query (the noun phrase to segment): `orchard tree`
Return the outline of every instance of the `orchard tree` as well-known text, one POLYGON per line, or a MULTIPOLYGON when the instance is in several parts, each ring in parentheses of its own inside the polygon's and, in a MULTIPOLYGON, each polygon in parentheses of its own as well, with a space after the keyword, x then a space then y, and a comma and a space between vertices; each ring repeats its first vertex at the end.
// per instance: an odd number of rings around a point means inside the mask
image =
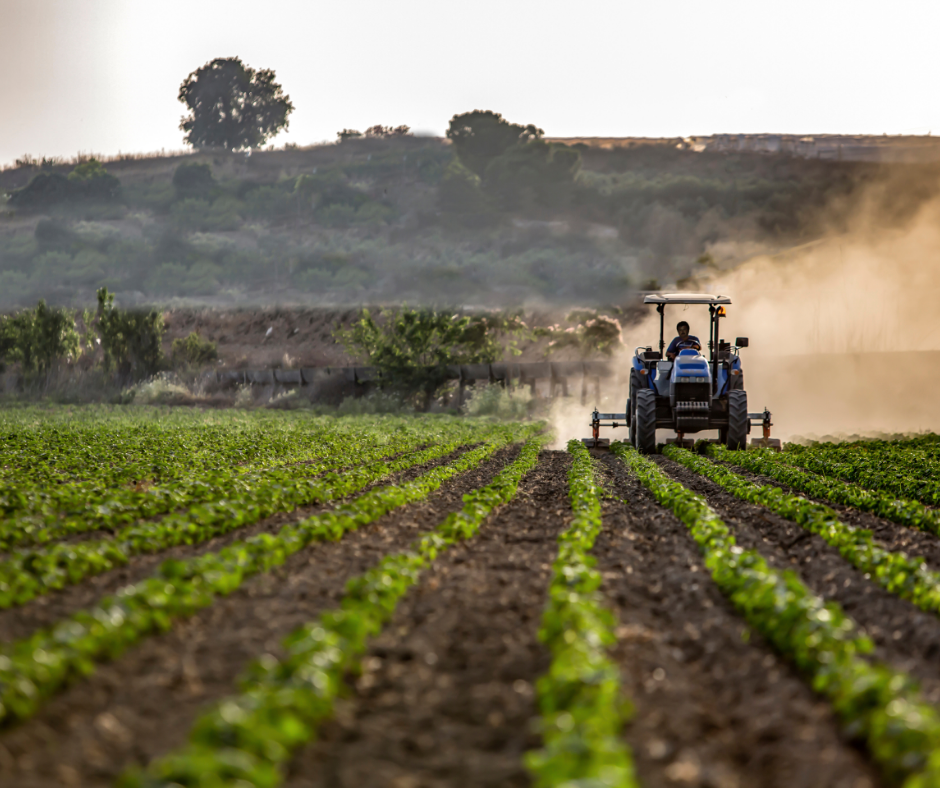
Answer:
POLYGON ((239 58, 219 58, 192 72, 180 86, 178 99, 189 108, 190 114, 182 118, 179 128, 186 132, 185 141, 196 148, 211 147, 233 150, 258 147, 288 125, 288 116, 293 110, 293 106, 281 85, 275 82, 275 71, 268 69, 256 70, 244 65, 239 58))

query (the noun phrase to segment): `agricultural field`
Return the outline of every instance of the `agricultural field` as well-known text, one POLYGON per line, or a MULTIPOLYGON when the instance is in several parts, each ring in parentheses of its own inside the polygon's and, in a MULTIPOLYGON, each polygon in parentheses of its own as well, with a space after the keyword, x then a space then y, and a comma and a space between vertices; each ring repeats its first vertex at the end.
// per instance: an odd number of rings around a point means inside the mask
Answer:
POLYGON ((217 411, 91 407, 0 410, 0 786, 382 787, 505 786, 791 787, 940 786, 940 437, 786 447, 783 452, 666 448, 644 457, 626 444, 591 453, 579 441, 560 446, 548 425, 445 416, 316 416, 304 411, 217 411))

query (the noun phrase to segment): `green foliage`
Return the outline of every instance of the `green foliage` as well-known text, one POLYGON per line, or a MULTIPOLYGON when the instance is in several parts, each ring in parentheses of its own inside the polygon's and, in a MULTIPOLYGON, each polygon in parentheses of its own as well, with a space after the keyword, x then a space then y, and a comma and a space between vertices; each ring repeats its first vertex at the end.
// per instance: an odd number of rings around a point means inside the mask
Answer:
POLYGON ((79 335, 75 325, 75 316, 72 310, 47 306, 44 300, 40 300, 34 309, 21 311, 12 315, 0 315, 0 362, 19 362, 26 374, 38 373, 45 374, 58 363, 76 358, 80 353, 79 335))
POLYGON ((486 192, 494 198, 502 209, 508 211, 537 205, 556 206, 562 204, 568 197, 581 164, 580 152, 565 146, 552 145, 540 139, 534 139, 524 144, 516 145, 492 160, 485 169, 483 181, 486 192))
POLYGON ((193 331, 185 338, 177 338, 172 343, 172 357, 175 362, 190 365, 204 365, 219 358, 216 343, 201 337, 197 331, 193 331))
POLYGON ((244 65, 239 58, 218 58, 191 73, 181 85, 177 99, 186 105, 190 113, 180 122, 180 129, 186 132, 185 141, 192 146, 236 150, 259 147, 288 125, 288 117, 294 108, 284 90, 275 80, 275 71, 267 69, 256 70, 244 65))
POLYGON ((638 786, 630 750, 621 739, 621 729, 633 710, 621 697, 620 672, 605 652, 615 641, 613 617, 598 590, 602 580, 589 553, 602 526, 599 489, 595 485, 591 455, 580 441, 571 440, 567 448, 573 459, 569 474, 569 491, 573 515, 570 526, 559 536, 559 554, 554 563, 548 602, 538 636, 553 655, 549 671, 537 684, 543 747, 526 755, 525 764, 535 778, 536 788, 587 785, 638 786))
POLYGON ((459 160, 454 159, 445 170, 438 188, 439 201, 442 209, 451 213, 466 214, 479 214, 485 212, 489 207, 486 197, 482 190, 480 177, 462 164, 459 160))
POLYGON ((863 740, 889 783, 903 783, 908 788, 924 788, 940 784, 940 714, 922 699, 911 676, 861 656, 871 653, 873 645, 836 603, 826 603, 811 592, 793 572, 772 570, 759 553, 738 547, 728 528, 708 506, 705 499, 668 478, 656 465, 625 444, 613 443, 611 448, 639 477, 661 504, 667 507, 688 527, 705 557, 705 564, 717 584, 752 627, 812 681, 814 691, 828 698, 848 733, 863 740))
MULTIPOLYGON (((314 540, 334 539, 402 505, 424 498, 449 478, 478 464, 519 433, 516 427, 491 428, 486 433, 449 421, 422 422, 416 430, 403 421, 386 420, 368 425, 366 431, 343 436, 343 427, 319 430, 319 442, 311 444, 308 434, 288 431, 294 447, 293 454, 279 457, 281 468, 240 467, 234 462, 223 462, 213 471, 221 476, 221 485, 207 491, 205 473, 193 476, 195 492, 205 503, 176 498, 172 506, 189 505, 191 510, 119 530, 114 541, 56 545, 47 550, 16 551, 0 567, 0 592, 5 604, 19 604, 36 594, 125 561, 129 555, 165 549, 173 544, 195 544, 272 514, 317 501, 346 496, 391 475, 446 455, 468 442, 484 439, 484 447, 462 454, 453 464, 438 467, 410 483, 375 489, 340 508, 283 527, 277 535, 263 534, 233 543, 222 550, 182 561, 168 560, 155 575, 31 637, 6 645, 0 653, 0 721, 32 716, 44 699, 74 677, 91 672, 95 661, 111 658, 147 634, 167 629, 173 620, 210 605, 217 595, 230 593, 251 576, 276 566, 314 540), (415 453, 415 446, 433 441, 432 447, 415 453), (329 467, 346 469, 316 477, 329 467)), ((112 516, 112 510, 104 505, 83 510, 86 515, 112 516)), ((163 496, 178 496, 180 483, 167 484, 163 496)), ((142 514, 122 508, 125 521, 135 522, 142 514)), ((174 452, 171 457, 177 464, 186 465, 190 456, 174 452)), ((138 489, 137 497, 142 503, 154 491, 138 489)), ((14 505, 30 503, 16 499, 14 505)))
POLYGON ((349 329, 337 328, 335 335, 351 355, 377 367, 381 375, 380 385, 408 396, 420 394, 425 408, 450 378, 447 365, 496 362, 504 352, 499 341, 500 332, 512 334, 522 327, 516 319, 491 316, 463 316, 437 310, 403 307, 382 312, 380 322, 365 308, 349 329))
POLYGON ((557 352, 566 348, 575 348, 582 359, 586 359, 593 355, 601 355, 609 357, 623 346, 622 327, 616 318, 585 310, 571 312, 567 317, 567 322, 576 324, 567 328, 557 325, 535 329, 534 334, 538 337, 548 337, 550 340, 546 348, 546 354, 557 352))
POLYGON ((337 138, 340 143, 347 140, 359 138, 363 136, 362 133, 356 130, 345 128, 337 133, 337 138))
POLYGON ((196 198, 206 199, 211 197, 217 185, 212 175, 211 168, 209 164, 185 163, 178 166, 174 172, 172 183, 177 199, 196 198))
MULTIPOLYGON (((433 532, 418 539, 410 550, 385 557, 374 568, 348 582, 340 606, 290 634, 285 640, 283 658, 266 656, 253 664, 241 681, 241 693, 218 704, 195 723, 187 747, 151 763, 146 772, 131 771, 120 782, 124 788, 182 784, 207 787, 229 782, 275 787, 283 778, 282 769, 292 751, 313 737, 317 725, 329 717, 342 690, 346 673, 355 669, 369 641, 391 617, 399 600, 417 581, 421 572, 452 544, 473 537, 492 510, 514 498, 521 477, 537 463, 540 441, 527 442, 516 461, 502 470, 490 485, 465 495, 465 508, 448 516, 433 532)), ((363 497, 373 497, 373 510, 364 522, 409 501, 420 500, 452 474, 475 467, 507 441, 503 436, 465 454, 450 467, 434 470, 398 491, 392 487, 363 497)), ((358 523, 341 526, 343 530, 355 528, 358 523)))
MULTIPOLYGON (((940 573, 929 570, 922 557, 910 557, 905 553, 888 551, 876 545, 870 531, 841 522, 837 513, 829 507, 786 492, 775 486, 753 484, 725 467, 681 449, 669 446, 664 451, 667 456, 706 476, 737 497, 765 507, 820 536, 829 544, 837 549, 846 560, 878 584, 924 610, 940 614, 940 573)), ((745 452, 730 452, 711 445, 707 451, 723 460, 743 464, 753 470, 759 468, 774 471, 774 464, 764 462, 762 457, 745 452)))
POLYGON ((82 202, 106 202, 115 200, 120 192, 120 182, 118 178, 110 174, 98 160, 92 158, 75 167, 68 176, 52 172, 41 172, 32 178, 27 186, 12 193, 9 204, 13 207, 25 210, 42 210, 61 204, 82 202))
POLYGON ((464 412, 469 416, 490 416, 507 420, 522 420, 528 415, 531 398, 531 394, 528 389, 524 388, 511 392, 499 384, 490 384, 479 390, 474 389, 469 399, 464 406, 464 412))
POLYGON ((105 288, 97 290, 98 305, 96 319, 96 327, 104 354, 105 369, 115 369, 124 377, 142 378, 151 376, 159 370, 163 362, 161 342, 164 331, 163 315, 155 310, 149 312, 117 309, 114 305, 114 295, 105 288))
POLYGON ((545 132, 531 124, 525 126, 511 123, 495 112, 477 110, 453 116, 446 133, 463 165, 482 179, 490 162, 513 148, 541 138, 545 132))

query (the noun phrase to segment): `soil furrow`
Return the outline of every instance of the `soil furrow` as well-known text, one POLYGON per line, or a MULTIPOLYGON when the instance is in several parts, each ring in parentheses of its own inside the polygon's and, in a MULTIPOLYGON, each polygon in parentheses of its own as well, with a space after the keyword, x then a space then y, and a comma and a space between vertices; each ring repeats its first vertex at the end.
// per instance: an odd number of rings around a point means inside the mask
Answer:
POLYGON ((656 458, 664 471, 691 489, 705 496, 709 504, 734 531, 739 544, 744 548, 758 550, 773 567, 795 570, 807 585, 820 596, 838 603, 865 630, 875 643, 875 658, 909 673, 921 682, 925 698, 931 703, 940 704, 940 617, 924 612, 869 580, 820 537, 762 507, 737 499, 709 480, 665 458, 656 458))
POLYGON ((313 544, 291 557, 283 567, 247 581, 240 589, 190 619, 179 622, 170 632, 146 639, 111 664, 100 666, 95 674, 52 699, 36 717, 0 735, 0 773, 7 784, 30 788, 54 785, 106 786, 131 763, 142 764, 183 744, 195 717, 208 705, 236 690, 237 678, 251 660, 266 652, 278 653, 283 636, 337 604, 347 580, 367 570, 386 554, 405 549, 418 535, 438 525, 447 513, 461 508, 463 494, 488 483, 500 468, 515 457, 519 447, 513 446, 500 451, 489 462, 448 482, 423 502, 402 508, 335 542, 313 544))
POLYGON ((827 499, 812 496, 790 487, 772 478, 753 473, 733 465, 724 463, 729 469, 756 484, 778 487, 789 494, 798 495, 812 501, 826 505, 836 511, 843 522, 871 531, 875 542, 886 550, 895 551, 903 551, 911 555, 922 556, 930 568, 940 572, 940 539, 935 535, 885 519, 827 499))
POLYGON ((522 481, 516 499, 491 517, 473 540, 456 545, 443 555, 400 603, 388 627, 371 646, 364 660, 364 671, 316 741, 293 758, 287 783, 290 788, 319 786, 369 788, 438 788, 458 786, 522 786, 531 784, 522 762, 523 754, 540 743, 531 723, 537 712, 533 683, 549 668, 550 656, 537 640, 559 534, 571 516, 566 484, 570 457, 560 452, 543 452, 538 465, 522 481))
POLYGON ((262 533, 275 533, 286 524, 296 522, 339 505, 344 501, 361 495, 376 487, 398 484, 412 480, 435 467, 449 463, 473 447, 468 445, 442 458, 409 469, 377 482, 350 496, 277 514, 196 545, 181 545, 157 553, 132 556, 128 564, 89 578, 55 592, 42 595, 21 606, 0 611, 0 643, 26 637, 39 628, 50 626, 59 620, 95 604, 104 597, 127 585, 138 582, 152 575, 164 561, 171 558, 182 559, 217 551, 232 543, 262 533))
POLYGON ((790 666, 748 628, 711 579, 688 529, 657 502, 614 456, 601 455, 608 489, 615 499, 603 502, 604 529, 595 544, 594 554, 603 577, 602 588, 619 620, 614 656, 623 671, 624 687, 637 711, 625 734, 635 753, 640 783, 648 788, 683 785, 778 788, 860 788, 879 784, 876 774, 860 751, 844 741, 829 705, 814 694, 790 666))

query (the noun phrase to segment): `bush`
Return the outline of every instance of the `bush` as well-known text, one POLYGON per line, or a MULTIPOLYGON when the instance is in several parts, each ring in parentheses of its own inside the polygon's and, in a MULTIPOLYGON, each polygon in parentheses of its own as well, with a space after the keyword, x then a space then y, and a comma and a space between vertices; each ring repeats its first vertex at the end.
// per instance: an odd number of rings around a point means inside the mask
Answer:
POLYGON ((104 363, 107 370, 116 369, 122 378, 127 379, 149 377, 158 372, 164 361, 161 346, 164 327, 162 314, 154 310, 147 312, 141 311, 121 310, 114 307, 114 295, 105 288, 97 290, 98 308, 96 318, 98 332, 104 354, 104 363))
POLYGON ((209 199, 217 185, 212 175, 210 166, 206 164, 187 163, 179 165, 174 172, 172 183, 177 199, 196 198, 209 199))
POLYGON ((75 325, 74 312, 66 309, 49 307, 41 299, 35 309, 22 311, 12 316, 0 316, 0 362, 20 362, 25 374, 37 372, 43 374, 51 370, 58 362, 75 358, 80 354, 80 338, 75 325))
POLYGON ((174 362, 193 366, 206 364, 219 358, 216 343, 201 337, 198 332, 193 331, 185 338, 175 339, 172 344, 172 355, 174 362))
POLYGON ((471 416, 492 416, 502 419, 516 421, 523 419, 528 414, 529 406, 532 396, 528 389, 522 387, 514 393, 495 383, 478 390, 473 391, 469 400, 465 402, 463 409, 465 414, 471 416))

